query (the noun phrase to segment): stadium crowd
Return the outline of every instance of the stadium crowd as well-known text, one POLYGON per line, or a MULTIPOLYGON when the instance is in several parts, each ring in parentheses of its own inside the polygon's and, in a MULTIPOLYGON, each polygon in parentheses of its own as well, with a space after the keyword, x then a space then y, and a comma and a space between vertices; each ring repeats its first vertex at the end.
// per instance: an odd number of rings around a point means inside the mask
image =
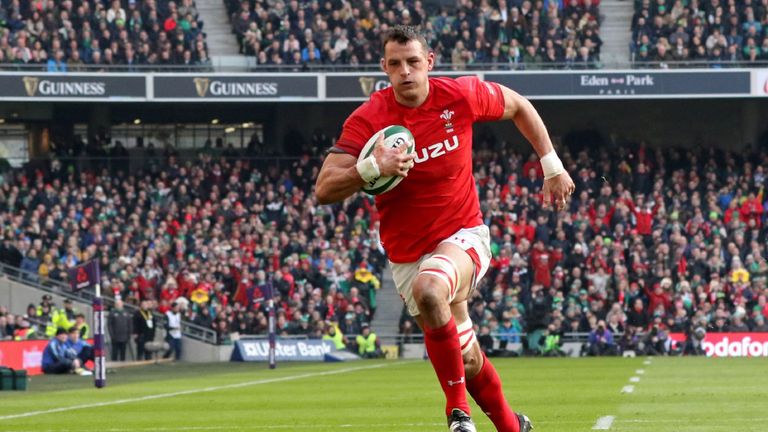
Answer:
POLYGON ((79 71, 84 69, 97 70, 120 66, 117 70, 134 71, 141 67, 194 66, 210 66, 210 61, 201 22, 193 0, 127 0, 99 1, 91 0, 75 1, 69 0, 59 1, 47 0, 35 1, 3 0, 0 4, 0 64, 37 65, 51 72, 79 71))
POLYGON ((706 62, 714 66, 720 66, 739 61, 768 63, 768 3, 763 0, 753 1, 749 0, 737 2, 665 0, 636 0, 632 26, 633 41, 631 49, 636 62, 643 63, 653 62, 662 67, 674 66, 674 62, 689 62, 693 61, 706 62))
POLYGON ((455 7, 428 10, 422 1, 381 1, 361 0, 336 2, 326 1, 300 2, 296 0, 274 2, 246 0, 225 0, 243 55, 255 56, 259 66, 288 66, 299 70, 321 65, 347 65, 351 66, 377 64, 381 56, 381 36, 391 27, 398 24, 421 26, 431 47, 435 52, 437 65, 451 65, 456 71, 483 64, 485 69, 532 68, 593 68, 599 60, 602 42, 599 35, 599 0, 534 1, 520 0, 498 2, 458 0, 455 7))
POLYGON ((269 163, 264 169, 254 167, 258 161, 240 158, 235 149, 218 151, 214 148, 182 163, 173 151, 157 157, 148 172, 128 173, 119 168, 79 167, 54 159, 44 166, 6 172, 0 187, 1 262, 27 271, 24 277, 36 282, 66 281, 67 268, 96 258, 101 264, 102 287, 108 296, 164 314, 176 303, 180 305, 186 320, 217 331, 221 343, 227 342, 231 333, 252 334, 264 333, 266 326, 265 295, 272 291, 277 305, 277 323, 279 333, 322 338, 331 322, 344 334, 360 334, 362 326, 370 321, 376 309, 376 294, 386 258, 377 241, 378 216, 371 199, 361 196, 335 209, 316 205, 310 191, 319 166, 318 158, 305 157, 281 168, 269 163))
MULTIPOLYGON (((693 149, 656 148, 625 143, 566 150, 563 158, 578 188, 568 209, 557 214, 542 208, 539 194, 543 175, 535 156, 522 155, 503 148, 476 154, 476 176, 485 220, 491 230, 493 258, 489 271, 475 292, 469 309, 479 335, 498 334, 503 343, 522 342, 521 333, 528 333, 526 350, 558 356, 563 333, 590 333, 584 354, 616 354, 629 350, 652 353, 668 353, 671 347, 670 331, 700 336, 705 332, 767 331, 768 303, 766 245, 768 199, 765 195, 767 152, 734 153, 709 148, 693 149)), ((414 331, 413 323, 402 323, 406 334, 414 331)))
MULTIPOLYGON (((479 335, 493 335, 505 344, 523 341, 520 333, 527 333, 528 349, 556 354, 563 333, 591 334, 585 354, 617 354, 629 349, 652 353, 669 351, 669 332, 768 331, 768 266, 765 248, 768 199, 764 195, 768 154, 761 152, 732 153, 709 148, 694 151, 624 143, 620 145, 566 146, 562 156, 578 187, 568 210, 556 214, 540 206, 541 168, 534 155, 517 153, 487 136, 480 137, 474 165, 482 209, 491 232, 494 261, 471 300, 470 311, 479 335)), ((283 165, 239 157, 238 150, 216 146, 183 163, 173 149, 154 155, 145 172, 130 174, 115 166, 77 169, 55 158, 48 165, 7 172, 0 187, 0 221, 2 228, 0 262, 22 267, 33 280, 66 280, 66 268, 94 257, 102 263, 103 285, 111 296, 164 313, 179 302, 185 319, 216 330, 224 343, 232 332, 258 334, 266 331, 264 299, 270 285, 278 305, 279 332, 312 337, 359 334, 376 311, 376 291, 387 259, 377 240, 378 215, 371 198, 361 194, 343 204, 319 206, 310 192, 321 160, 308 155, 283 165)), ((406 338, 418 330, 412 321, 404 317, 401 329, 406 338)), ((329 140, 313 142, 313 148, 328 148, 329 140)))

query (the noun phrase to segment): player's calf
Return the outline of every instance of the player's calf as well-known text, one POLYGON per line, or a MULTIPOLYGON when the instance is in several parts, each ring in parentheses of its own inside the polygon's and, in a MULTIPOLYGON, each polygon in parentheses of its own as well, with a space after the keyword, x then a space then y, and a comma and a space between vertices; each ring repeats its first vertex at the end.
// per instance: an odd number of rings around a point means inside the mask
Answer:
POLYGON ((464 364, 465 372, 467 379, 473 379, 480 371, 483 364, 482 353, 476 341, 476 337, 471 320, 467 319, 456 327, 459 337, 459 341, 462 352, 462 359, 464 364))
POLYGON ((510 407, 504 396, 501 380, 492 364, 477 346, 477 350, 482 358, 480 370, 476 375, 467 381, 467 389, 475 401, 492 422, 498 432, 527 432, 532 429, 532 425, 526 416, 514 412, 510 407))

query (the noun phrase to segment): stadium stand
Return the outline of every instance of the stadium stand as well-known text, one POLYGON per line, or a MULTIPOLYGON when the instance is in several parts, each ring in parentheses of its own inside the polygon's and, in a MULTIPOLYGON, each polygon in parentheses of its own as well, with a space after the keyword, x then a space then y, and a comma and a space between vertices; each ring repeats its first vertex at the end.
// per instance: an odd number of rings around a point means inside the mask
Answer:
MULTIPOLYGON (((149 298, 162 313, 176 300, 188 305, 185 319, 219 331, 222 342, 234 331, 250 334, 264 333, 266 324, 261 291, 270 279, 280 300, 278 323, 281 333, 321 337, 328 321, 337 321, 344 334, 356 334, 376 310, 375 297, 386 259, 377 241, 378 216, 370 198, 359 195, 345 204, 318 206, 310 192, 320 159, 309 155, 282 165, 262 159, 243 159, 236 149, 210 149, 191 159, 168 149, 136 164, 148 169, 130 174, 107 158, 98 163, 69 158, 6 173, 0 191, 0 218, 3 226, 0 262, 32 271, 35 278, 65 279, 65 268, 94 256, 101 259, 107 293, 134 303, 149 298)), ((575 174, 578 192, 569 209, 558 215, 540 206, 541 171, 535 157, 506 150, 476 152, 475 166, 482 208, 491 231, 494 260, 471 302, 471 314, 480 334, 486 331, 508 342, 520 342, 521 332, 533 340, 548 333, 594 332, 602 320, 611 332, 646 337, 656 324, 661 331, 692 332, 698 325, 710 331, 765 330, 768 313, 765 248, 768 200, 765 196, 767 153, 730 153, 711 148, 698 152, 625 143, 621 146, 596 145, 587 149, 575 145, 563 154, 568 169, 575 174)), ((409 340, 417 330, 413 322, 404 318, 402 334, 409 340)), ((632 345, 632 336, 616 340, 616 353, 632 345)))
POLYGON ((662 1, 636 0, 632 26, 633 43, 630 48, 632 56, 639 67, 655 66, 660 67, 692 67, 704 65, 719 67, 736 62, 746 62, 747 66, 768 65, 768 6, 765 1, 751 1, 722 3, 718 1, 662 1))
POLYGON ((263 310, 265 284, 271 282, 277 296, 279 333, 322 337, 326 322, 337 321, 345 334, 357 334, 362 324, 370 322, 376 308, 376 293, 386 260, 376 238, 378 218, 370 199, 361 196, 335 211, 316 205, 310 193, 320 161, 306 157, 278 170, 277 164, 241 159, 238 153, 226 152, 227 157, 205 153, 183 162, 172 151, 139 164, 152 167, 149 171, 130 173, 121 170, 124 158, 109 166, 74 159, 60 160, 5 173, 0 191, 2 230, 0 262, 30 271, 27 277, 32 281, 66 280, 66 268, 94 257, 101 261, 103 289, 108 296, 119 297, 132 304, 149 299, 162 314, 176 301, 186 305, 186 319, 218 331, 223 342, 232 331, 249 334, 264 333, 266 322, 263 310))
MULTIPOLYGON (((615 355, 627 349, 660 331, 689 333, 699 326, 708 331, 767 331, 768 310, 766 282, 768 271, 765 248, 768 201, 764 194, 766 152, 742 155, 710 149, 698 153, 680 149, 658 149, 628 144, 616 148, 600 147, 566 153, 566 165, 574 175, 578 194, 567 211, 557 215, 542 208, 538 194, 543 180, 537 159, 505 150, 476 154, 476 177, 486 223, 491 227, 493 258, 489 272, 482 281, 469 305, 478 334, 490 333, 507 342, 521 342, 520 336, 527 332, 531 350, 540 353, 548 333, 593 333, 602 319, 612 333, 635 335, 621 341, 617 334, 615 355)), ((404 316, 401 331, 407 337, 414 333, 415 323, 404 316)), ((644 349, 652 355, 651 344, 646 340, 644 349)))
POLYGON ((165 0, 96 1, 92 0, 74 2, 70 0, 60 1, 47 0, 31 1, 3 0, 0 4, 0 63, 12 68, 41 69, 51 72, 60 72, 104 69, 130 71, 175 67, 204 67, 210 65, 202 22, 198 18, 198 14, 193 0, 181 0, 177 2, 165 0))
POLYGON ((599 65, 601 40, 599 34, 599 0, 542 1, 488 2, 457 1, 456 6, 430 10, 419 0, 412 2, 383 2, 369 0, 346 2, 277 2, 225 0, 234 31, 239 42, 241 53, 254 57, 260 67, 286 67, 298 70, 325 67, 377 65, 381 56, 380 35, 393 25, 404 24, 421 26, 436 55, 436 63, 458 70, 478 68, 489 69, 585 69, 599 65))

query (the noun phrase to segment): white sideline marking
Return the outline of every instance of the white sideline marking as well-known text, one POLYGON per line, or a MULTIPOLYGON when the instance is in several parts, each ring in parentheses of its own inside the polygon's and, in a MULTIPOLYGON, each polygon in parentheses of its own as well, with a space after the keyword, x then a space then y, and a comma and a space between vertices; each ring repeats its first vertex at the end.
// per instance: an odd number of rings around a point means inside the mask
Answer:
POLYGON ((278 382, 290 381, 307 378, 340 374, 364 370, 380 368, 391 365, 396 363, 383 363, 374 365, 341 369, 331 371, 308 373, 298 375, 258 380, 226 385, 216 386, 151 395, 135 398, 70 406, 30 412, 0 416, 0 421, 26 417, 99 407, 125 404, 128 403, 167 398, 184 395, 216 391, 221 390, 238 388, 278 382))
MULTIPOLYGON (((283 429, 296 430, 297 426, 303 429, 334 428, 332 427, 347 428, 358 427, 360 431, 372 427, 430 427, 439 426, 444 427, 445 423, 394 423, 360 424, 327 425, 314 424, 266 425, 256 426, 252 425, 244 426, 225 425, 213 426, 186 426, 139 428, 108 428, 88 429, 84 427, 79 427, 72 429, 41 429, 19 430, 19 432, 128 432, 145 431, 150 432, 159 431, 163 432, 174 431, 241 430, 268 430, 283 429)), ((659 419, 655 420, 645 419, 615 419, 613 423, 630 424, 667 424, 690 423, 690 419, 659 419)), ((746 422, 750 424, 768 421, 766 417, 760 418, 737 418, 731 419, 727 418, 719 419, 722 423, 714 423, 714 425, 727 425, 734 421, 746 422)), ((555 420, 538 420, 536 424, 549 424, 560 426, 567 424, 583 424, 583 421, 555 420)))
POLYGON ((264 425, 256 426, 252 425, 244 426, 223 425, 217 426, 187 426, 165 427, 139 428, 76 429, 55 429, 43 430, 37 429, 33 430, 21 431, 19 432, 84 432, 88 431, 97 432, 122 432, 145 431, 152 432, 159 431, 163 432, 174 431, 206 431, 229 430, 277 430, 281 429, 288 430, 295 430, 299 426, 302 430, 311 429, 324 429, 336 427, 341 428, 355 428, 359 430, 364 430, 371 427, 426 427, 445 426, 445 423, 428 423, 408 423, 354 424, 331 425, 323 424, 302 424, 264 425))
POLYGON ((622 388, 621 393, 633 393, 634 391, 634 386, 632 385, 627 385, 622 388))
POLYGON ((642 375, 646 372, 645 371, 644 369, 638 369, 637 371, 636 369, 636 374, 641 375, 642 375))
MULTIPOLYGON (((617 420, 616 423, 654 424, 671 424, 684 423, 689 424, 692 420, 685 418, 681 419, 658 419, 654 420, 646 419, 625 419, 617 420)), ((768 421, 768 418, 764 417, 760 418, 742 418, 719 418, 717 422, 713 423, 710 423, 710 426, 715 425, 727 425, 737 421, 739 422, 758 423, 762 423, 768 421)))
POLYGON ((641 382, 640 381, 640 377, 634 376, 632 377, 630 377, 629 381, 635 383, 641 382))
POLYGON ((647 366, 650 365, 651 365, 652 362, 649 360, 647 360, 642 363, 647 366))
MULTIPOLYGON (((205 431, 228 430, 246 430, 250 431, 259 430, 277 430, 281 429, 296 430, 297 426, 303 430, 338 427, 339 428, 357 428, 357 430, 366 430, 371 427, 384 428, 390 428, 393 430, 398 427, 423 427, 433 431, 436 426, 442 427, 446 426, 444 422, 434 423, 424 422, 422 423, 377 423, 332 425, 326 424, 286 424, 264 425, 256 426, 252 425, 244 426, 226 425, 204 426, 181 426, 161 427, 139 428, 132 427, 128 428, 106 428, 88 429, 83 427, 79 427, 74 429, 40 429, 20 430, 17 432, 135 432, 139 431, 154 432, 183 431, 205 431)), ((583 421, 579 420, 537 420, 535 424, 551 424, 559 426, 568 424, 583 425, 583 421)))
POLYGON ((592 428, 592 430, 609 430, 611 427, 615 419, 615 416, 603 416, 605 417, 600 417, 592 428))

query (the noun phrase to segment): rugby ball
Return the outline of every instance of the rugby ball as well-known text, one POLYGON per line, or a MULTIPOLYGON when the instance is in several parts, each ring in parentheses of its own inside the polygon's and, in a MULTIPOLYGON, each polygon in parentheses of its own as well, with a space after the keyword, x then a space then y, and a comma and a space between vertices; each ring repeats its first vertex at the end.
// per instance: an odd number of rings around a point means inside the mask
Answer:
MULTIPOLYGON (((378 137, 382 132, 384 135, 384 145, 390 148, 397 148, 403 145, 407 145, 407 153, 410 154, 415 151, 415 141, 413 136, 407 128, 397 125, 390 125, 375 133, 369 140, 361 150, 358 160, 364 159, 371 155, 378 137)), ((392 177, 382 176, 375 179, 363 186, 362 190, 371 195, 377 195, 385 193, 391 190, 395 187, 405 178, 397 175, 392 177)))

